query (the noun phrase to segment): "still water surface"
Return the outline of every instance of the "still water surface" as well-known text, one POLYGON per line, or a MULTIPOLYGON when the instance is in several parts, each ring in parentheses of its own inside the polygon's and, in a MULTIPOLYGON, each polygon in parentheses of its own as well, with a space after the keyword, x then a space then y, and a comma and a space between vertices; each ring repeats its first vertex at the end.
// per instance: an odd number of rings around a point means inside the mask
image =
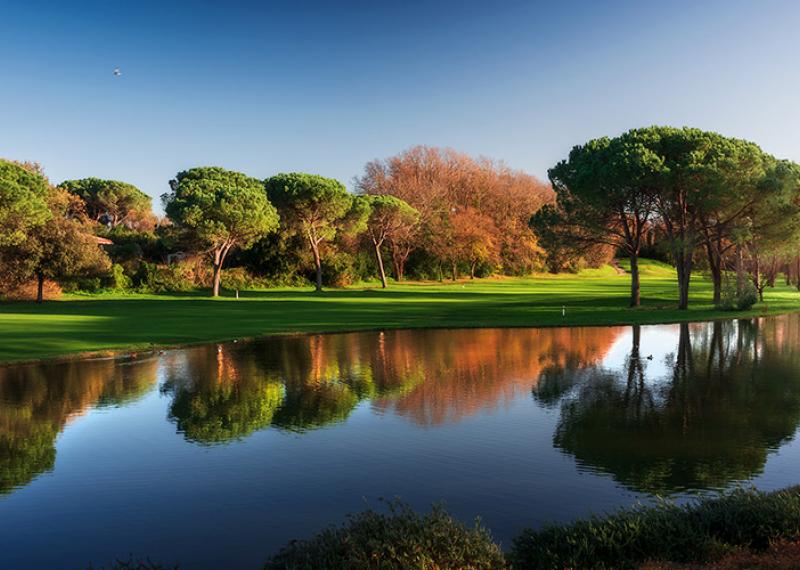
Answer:
POLYGON ((387 498, 399 496, 421 511, 439 500, 466 522, 478 515, 505 546, 523 527, 570 519, 669 494, 681 500, 691 495, 744 484, 773 489, 800 482, 800 447, 794 439, 800 422, 800 314, 766 319, 666 326, 537 329, 418 330, 287 337, 174 350, 148 357, 0 367, 0 567, 81 567, 106 564, 129 553, 189 568, 256 568, 280 546, 387 498))

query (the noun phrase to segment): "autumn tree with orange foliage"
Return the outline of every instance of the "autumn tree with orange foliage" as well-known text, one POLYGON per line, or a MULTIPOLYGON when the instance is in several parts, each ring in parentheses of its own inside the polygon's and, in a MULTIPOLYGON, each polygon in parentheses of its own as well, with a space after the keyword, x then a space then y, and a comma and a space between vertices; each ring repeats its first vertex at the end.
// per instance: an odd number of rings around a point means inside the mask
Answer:
MULTIPOLYGON (((529 217, 544 204, 552 201, 552 189, 534 177, 489 159, 476 159, 450 149, 418 146, 386 159, 367 163, 363 176, 357 179, 357 189, 364 194, 395 196, 407 202, 420 213, 421 236, 415 247, 435 260, 439 267, 447 265, 455 276, 461 266, 473 273, 479 265, 486 265, 488 270, 512 274, 524 274, 536 268, 541 262, 541 253, 534 234, 528 225, 529 217)), ((392 256, 396 271, 402 273, 411 248, 410 243, 403 243, 404 248, 392 256)))

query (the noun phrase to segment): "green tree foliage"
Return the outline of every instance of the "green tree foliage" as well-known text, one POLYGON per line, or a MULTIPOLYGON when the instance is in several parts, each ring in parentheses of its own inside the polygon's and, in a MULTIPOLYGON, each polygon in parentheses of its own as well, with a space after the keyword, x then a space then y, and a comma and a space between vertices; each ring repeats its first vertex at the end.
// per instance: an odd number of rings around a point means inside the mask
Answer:
POLYGON ((113 228, 121 225, 125 225, 134 229, 152 229, 153 221, 151 198, 135 186, 125 182, 91 177, 77 180, 68 180, 63 182, 58 186, 83 199, 86 206, 87 215, 94 221, 106 224, 113 228))
POLYGON ((61 282, 78 278, 103 275, 109 272, 111 264, 107 255, 101 248, 91 233, 91 227, 83 217, 82 204, 79 200, 58 188, 52 188, 48 202, 53 218, 36 232, 32 234, 21 249, 24 253, 38 284, 37 293, 37 302, 43 302, 43 284, 45 279, 61 282))
POLYGON ((47 221, 28 232, 24 241, 8 240, 0 249, 0 259, 4 276, 4 287, 11 287, 35 279, 38 283, 37 302, 43 302, 43 286, 46 279, 61 283, 79 278, 104 274, 111 268, 108 257, 98 244, 91 232, 91 226, 85 217, 82 200, 61 189, 48 186, 45 179, 45 201, 47 221))
POLYGON ((275 204, 288 231, 303 236, 312 252, 316 273, 316 291, 322 291, 322 259, 325 245, 331 242, 342 233, 363 231, 365 221, 368 214, 368 205, 362 200, 356 200, 341 183, 336 180, 316 175, 301 173, 287 173, 274 176, 266 180, 265 184, 270 201, 275 204))
POLYGON ((51 214, 47 206, 48 186, 47 180, 38 170, 30 165, 25 165, 0 159, 0 247, 15 246, 23 243, 33 228, 40 226, 50 218, 51 214))
POLYGON ((760 197, 748 211, 748 215, 737 229, 739 241, 744 244, 749 260, 751 277, 760 299, 763 301, 763 292, 766 285, 773 286, 778 272, 784 265, 785 260, 796 256, 800 241, 800 165, 789 161, 777 160, 768 156, 765 176, 759 188, 760 197))
POLYGON ((656 202, 648 184, 648 175, 660 165, 660 159, 645 147, 624 136, 615 139, 601 138, 573 147, 568 159, 559 163, 548 172, 557 200, 555 207, 533 218, 533 225, 545 229, 546 223, 554 227, 562 239, 581 245, 604 243, 623 251, 630 258, 631 276, 631 307, 640 305, 640 289, 638 260, 643 238, 651 223, 656 202))
MULTIPOLYGON (((653 162, 655 166, 649 174, 648 182, 654 194, 658 221, 665 234, 678 275, 680 310, 688 307, 689 287, 696 249, 705 243, 711 264, 719 266, 721 256, 725 254, 722 244, 756 201, 760 199, 757 190, 764 176, 763 163, 765 159, 763 152, 752 143, 693 128, 651 127, 631 130, 624 135, 633 145, 639 145, 657 157, 653 162)), ((715 277, 718 298, 721 281, 715 277)))
POLYGON ((418 211, 401 199, 388 195, 369 195, 365 196, 370 208, 370 213, 367 223, 368 233, 372 247, 374 251, 383 289, 387 286, 385 270, 381 250, 385 243, 390 242, 395 238, 399 238, 413 232, 418 227, 420 218, 418 211))
POLYGON ((248 249, 257 239, 276 230, 279 223, 278 214, 264 193, 262 184, 257 180, 240 173, 217 167, 200 167, 181 172, 170 183, 172 192, 162 196, 166 212, 175 223, 193 237, 213 258, 213 277, 212 296, 219 296, 221 269, 230 250, 234 248, 248 249))
POLYGON ((656 126, 631 130, 614 139, 601 138, 573 148, 571 155, 548 172, 557 196, 557 205, 533 217, 532 224, 548 242, 606 243, 630 256, 632 280, 631 305, 638 305, 638 257, 644 235, 654 230, 664 236, 677 271, 679 290, 679 308, 687 309, 689 285, 698 248, 704 248, 714 286, 714 301, 719 304, 724 271, 732 250, 741 247, 757 212, 762 211, 761 220, 779 220, 783 208, 795 198, 780 190, 787 185, 775 182, 777 175, 770 177, 769 166, 774 160, 753 143, 697 129, 656 126))

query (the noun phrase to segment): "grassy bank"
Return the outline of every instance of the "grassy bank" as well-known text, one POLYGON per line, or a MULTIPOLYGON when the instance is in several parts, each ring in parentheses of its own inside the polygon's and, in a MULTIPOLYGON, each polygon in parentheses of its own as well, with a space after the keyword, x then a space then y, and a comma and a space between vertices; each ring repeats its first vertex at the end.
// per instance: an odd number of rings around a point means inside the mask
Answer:
POLYGON ((320 294, 301 288, 241 292, 240 300, 229 296, 214 300, 204 292, 175 295, 67 295, 63 299, 39 305, 31 303, 9 303, 0 305, 0 362, 45 358, 92 351, 147 349, 151 347, 293 332, 326 332, 363 329, 418 327, 464 327, 643 324, 770 314, 800 311, 800 293, 782 284, 766 293, 765 302, 744 313, 721 312, 711 305, 711 283, 699 276, 692 285, 690 310, 676 311, 676 283, 671 269, 654 262, 644 262, 642 269, 642 307, 628 309, 629 277, 609 267, 576 275, 543 275, 526 278, 502 278, 448 283, 407 283, 391 285, 388 290, 364 286, 324 291, 320 294), (566 315, 562 317, 562 306, 566 306, 566 315))
MULTIPOLYGON (((682 506, 669 503, 623 509, 611 514, 522 532, 506 552, 494 542, 489 531, 476 522, 468 526, 450 516, 441 506, 435 506, 428 514, 417 514, 402 502, 390 501, 387 509, 371 510, 348 516, 345 522, 322 530, 308 539, 292 541, 266 561, 263 570, 348 570, 354 568, 381 570, 539 570, 577 569, 686 570, 717 570, 788 569, 800 567, 800 486, 768 493, 741 489, 723 495, 698 500, 682 506)), ((169 568, 152 562, 133 560, 112 565, 115 570, 160 570, 169 568)))
MULTIPOLYGON (((510 555, 513 568, 636 568, 648 561, 676 563, 707 563, 744 552, 764 552, 776 541, 794 541, 800 537, 800 486, 765 494, 752 490, 738 490, 722 497, 703 500, 684 506, 667 503, 652 507, 637 507, 621 511, 609 516, 579 520, 571 524, 550 526, 539 530, 527 530, 515 539, 510 555)), ((772 567, 756 565, 746 567, 767 568, 772 567)))
POLYGON ((423 517, 395 502, 388 514, 369 511, 350 517, 342 526, 327 528, 309 540, 293 541, 266 562, 265 570, 292 570, 370 568, 391 570, 405 568, 494 570, 579 568, 583 569, 762 568, 796 568, 800 559, 795 541, 800 537, 800 486, 770 493, 751 490, 737 490, 722 496, 700 500, 683 506, 667 503, 649 507, 639 506, 619 511, 608 516, 580 520, 570 523, 523 531, 505 555, 479 523, 470 527, 456 521, 438 507, 423 517))

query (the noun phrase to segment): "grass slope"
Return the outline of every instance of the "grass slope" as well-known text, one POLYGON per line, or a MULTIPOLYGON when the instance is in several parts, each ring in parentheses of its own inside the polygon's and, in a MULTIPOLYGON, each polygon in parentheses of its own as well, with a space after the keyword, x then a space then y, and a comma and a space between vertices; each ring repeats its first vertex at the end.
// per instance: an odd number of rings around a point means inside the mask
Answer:
POLYGON ((30 303, 11 303, 0 305, 0 362, 45 358, 84 352, 146 349, 156 345, 169 345, 296 332, 327 332, 362 329, 430 327, 473 327, 640 324, 771 314, 800 311, 800 293, 782 284, 766 293, 765 302, 744 313, 720 312, 711 305, 711 283, 699 276, 692 284, 690 311, 676 311, 676 284, 673 271, 654 262, 642 263, 642 308, 628 309, 629 276, 611 270, 596 270, 577 275, 539 275, 527 278, 503 278, 447 283, 403 283, 384 290, 364 286, 325 291, 321 294, 300 288, 242 292, 240 300, 229 297, 210 299, 205 292, 181 295, 72 295, 41 305, 30 303), (561 306, 566 306, 566 317, 561 316, 561 306))

